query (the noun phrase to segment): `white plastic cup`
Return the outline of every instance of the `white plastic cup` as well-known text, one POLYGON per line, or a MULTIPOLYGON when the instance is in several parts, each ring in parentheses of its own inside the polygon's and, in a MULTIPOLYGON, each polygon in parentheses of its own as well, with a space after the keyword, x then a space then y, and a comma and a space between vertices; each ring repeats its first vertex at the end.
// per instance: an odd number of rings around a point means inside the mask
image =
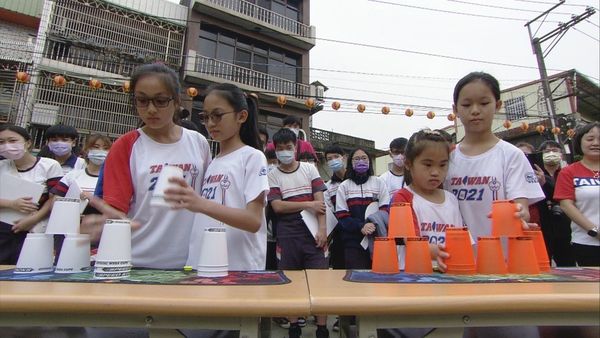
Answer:
POLYGON ((53 254, 53 248, 54 242, 52 236, 42 233, 28 233, 21 250, 14 273, 32 273, 51 272, 53 269, 53 263, 54 259, 53 254))
POLYGON ((86 234, 67 234, 64 240, 57 264, 55 269, 55 273, 76 273, 91 271, 90 262, 90 236, 86 234))
POLYGON ((163 166, 163 167, 160 173, 155 186, 153 192, 150 203, 151 206, 164 207, 171 207, 171 204, 167 203, 164 198, 164 191, 170 187, 175 186, 168 180, 173 177, 182 178, 184 177, 182 169, 176 166, 168 166, 163 166))
POLYGON ((197 275, 201 277, 223 277, 228 275, 228 264, 227 241, 226 228, 206 228, 203 235, 197 269, 197 275))
POLYGON ((56 198, 56 199, 53 205, 46 230, 46 234, 79 234, 80 222, 80 209, 81 203, 80 199, 68 198, 56 198))
POLYGON ((108 219, 105 223, 97 252, 94 273, 94 279, 119 279, 129 277, 131 266, 131 225, 129 220, 119 219, 108 219))

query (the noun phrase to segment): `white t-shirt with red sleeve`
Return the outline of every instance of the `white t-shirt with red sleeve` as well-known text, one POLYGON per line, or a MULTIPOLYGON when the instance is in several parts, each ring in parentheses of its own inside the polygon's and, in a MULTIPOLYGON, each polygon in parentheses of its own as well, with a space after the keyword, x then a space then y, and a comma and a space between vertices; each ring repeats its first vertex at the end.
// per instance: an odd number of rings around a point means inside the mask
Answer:
MULTIPOLYGON (((562 169, 559 174, 555 187, 554 194, 554 199, 559 201, 568 199, 573 200, 578 210, 589 220, 597 226, 600 226, 600 178, 594 178, 594 172, 586 167, 580 162, 576 162, 562 169)), ((585 245, 600 246, 599 240, 588 235, 586 230, 572 221, 571 226, 572 233, 571 238, 573 243, 585 245)))
POLYGON ((142 226, 132 232, 132 264, 137 267, 160 268, 182 268, 187 261, 189 240, 194 220, 194 213, 186 210, 172 210, 168 208, 154 207, 150 206, 150 200, 159 175, 164 166, 175 165, 183 169, 185 181, 197 192, 201 192, 202 178, 211 159, 208 142, 200 133, 182 128, 181 138, 176 143, 166 144, 155 142, 139 128, 120 137, 113 145, 106 159, 104 171, 104 200, 112 206, 126 213, 130 219, 140 222, 142 226))
MULTIPOLYGON (((213 159, 206 171, 202 186, 202 196, 214 202, 233 208, 246 209, 247 205, 264 193, 262 202, 266 205, 269 188, 267 173, 267 160, 262 152, 249 146, 245 146, 224 156, 213 159)), ((226 229, 229 270, 233 271, 248 270, 264 270, 266 266, 266 250, 267 236, 266 221, 263 213, 260 229, 255 233, 248 232, 225 224, 206 215, 198 213, 195 218, 194 225, 190 239, 188 260, 186 264, 195 268, 198 264, 204 230, 213 227, 225 227, 226 229)))
POLYGON ((491 210, 493 201, 500 200, 512 200, 520 198, 526 198, 530 205, 546 198, 542 190, 535 174, 523 152, 508 142, 499 139, 497 144, 484 153, 474 156, 469 156, 462 153, 460 144, 451 152, 449 170, 443 187, 454 194, 457 198, 463 219, 468 227, 473 238, 491 235, 491 219, 487 217, 491 210))

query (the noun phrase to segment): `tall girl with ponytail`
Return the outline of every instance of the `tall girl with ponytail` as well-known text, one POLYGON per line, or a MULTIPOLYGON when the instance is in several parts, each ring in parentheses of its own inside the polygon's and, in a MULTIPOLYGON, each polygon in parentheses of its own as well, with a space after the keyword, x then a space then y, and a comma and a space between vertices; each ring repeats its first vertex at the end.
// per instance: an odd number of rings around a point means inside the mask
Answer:
POLYGON ((202 237, 206 227, 226 227, 229 265, 229 270, 264 270, 266 261, 266 223, 264 213, 269 186, 267 176, 267 162, 262 150, 257 123, 258 108, 255 99, 251 96, 246 96, 242 90, 233 84, 219 84, 208 88, 204 103, 204 109, 201 118, 211 137, 220 143, 220 151, 208 167, 203 180, 201 194, 197 193, 182 179, 171 179, 179 186, 166 190, 166 200, 174 202, 178 209, 184 208, 197 213, 190 241, 187 265, 197 267, 202 237))

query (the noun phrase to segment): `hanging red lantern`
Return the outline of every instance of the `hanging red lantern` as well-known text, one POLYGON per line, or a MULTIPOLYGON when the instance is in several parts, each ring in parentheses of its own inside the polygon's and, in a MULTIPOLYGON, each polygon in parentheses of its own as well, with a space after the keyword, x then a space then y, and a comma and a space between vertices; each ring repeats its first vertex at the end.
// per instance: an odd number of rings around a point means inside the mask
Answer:
POLYGON ((390 107, 386 106, 384 106, 383 108, 382 106, 381 112, 385 115, 389 114, 391 110, 390 107))
POLYGON ((341 105, 340 102, 336 101, 333 101, 331 105, 332 109, 336 110, 336 111, 340 109, 341 105))
POLYGON ((16 73, 16 78, 18 82, 24 83, 28 82, 30 77, 28 73, 21 71, 20 71, 16 73))
POLYGON ((316 102, 314 98, 309 98, 305 100, 305 106, 309 108, 310 109, 311 109, 315 106, 316 102))
POLYGON ((59 75, 55 75, 57 76, 54 76, 53 81, 56 86, 61 87, 65 85, 66 84, 66 80, 63 76, 59 75))
POLYGON ((192 98, 198 95, 198 91, 197 89, 193 87, 188 87, 186 91, 188 96, 192 97, 192 98))
POLYGON ((536 126, 536 131, 541 134, 545 131, 545 126, 541 125, 537 125, 539 126, 536 126))
POLYGON ((509 120, 505 120, 503 124, 504 128, 506 129, 510 129, 512 124, 509 120))
POLYGON ((277 97, 277 102, 280 106, 282 109, 283 107, 287 102, 287 100, 286 96, 282 95, 281 95, 277 97))
POLYGON ((551 130, 554 135, 559 135, 561 133, 561 129, 558 127, 553 127, 555 128, 551 128, 553 129, 551 130))
POLYGON ((520 128, 523 132, 524 132, 528 131, 529 127, 529 124, 526 122, 522 122, 520 128))
POLYGON ((409 117, 413 116, 414 112, 412 109, 408 108, 405 110, 405 114, 408 118, 409 117))
POLYGON ((362 113, 366 110, 366 106, 363 104, 359 104, 357 107, 357 111, 361 113, 362 113))
POLYGON ((447 119, 450 121, 455 121, 456 117, 457 116, 453 113, 451 113, 447 115, 447 119))
POLYGON ((435 117, 435 113, 433 111, 429 111, 427 114, 427 118, 429 119, 433 119, 435 117))
POLYGON ((127 93, 130 91, 130 81, 125 81, 122 86, 124 92, 127 93))
POLYGON ((575 130, 573 129, 568 129, 567 131, 567 135, 569 138, 573 138, 575 134, 575 130))
POLYGON ((92 90, 94 90, 98 89, 102 87, 102 83, 97 79, 91 79, 89 82, 89 86, 90 86, 92 90))

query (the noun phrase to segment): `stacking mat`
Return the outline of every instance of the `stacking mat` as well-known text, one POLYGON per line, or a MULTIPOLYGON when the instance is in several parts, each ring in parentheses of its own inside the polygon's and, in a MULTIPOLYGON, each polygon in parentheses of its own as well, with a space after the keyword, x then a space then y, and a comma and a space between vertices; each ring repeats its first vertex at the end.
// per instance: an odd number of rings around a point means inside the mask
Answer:
POLYGON ((14 269, 0 271, 0 281, 22 281, 45 282, 70 282, 103 283, 143 284, 164 285, 277 285, 291 283, 282 271, 230 271, 227 277, 198 277, 195 271, 171 270, 139 269, 132 269, 129 277, 124 279, 112 280, 108 280, 94 279, 92 272, 69 274, 41 273, 35 274, 13 274, 14 269))
POLYGON ((600 281, 600 269, 588 268, 557 268, 550 271, 551 272, 537 275, 520 275, 516 274, 498 275, 455 275, 438 273, 428 274, 408 274, 403 272, 395 274, 382 274, 374 273, 369 270, 349 270, 344 277, 344 281, 367 283, 423 283, 430 284, 434 283, 438 284, 459 283, 527 283, 538 282, 542 283, 551 282, 596 282, 600 281))

